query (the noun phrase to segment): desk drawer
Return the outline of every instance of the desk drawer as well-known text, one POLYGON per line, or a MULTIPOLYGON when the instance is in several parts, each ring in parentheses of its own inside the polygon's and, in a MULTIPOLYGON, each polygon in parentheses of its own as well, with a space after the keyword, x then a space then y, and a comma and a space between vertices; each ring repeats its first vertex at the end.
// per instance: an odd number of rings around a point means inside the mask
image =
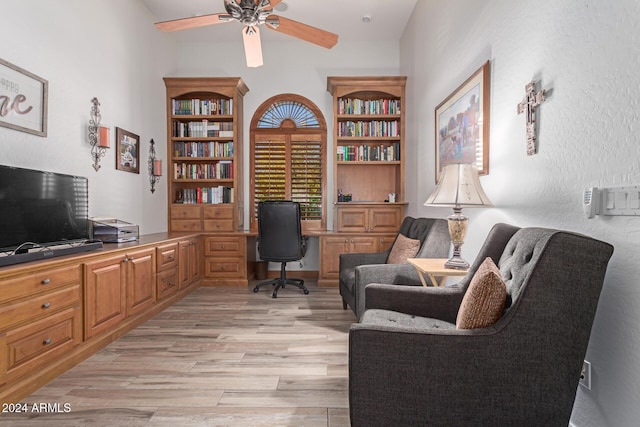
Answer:
POLYGON ((170 244, 162 245, 157 247, 157 271, 174 268, 178 265, 178 243, 172 243, 170 244))
POLYGON ((157 296, 158 300, 173 294, 177 292, 179 283, 177 269, 173 269, 160 272, 157 276, 157 296))
POLYGON ((205 277, 210 278, 240 278, 246 276, 246 262, 244 257, 236 258, 226 258, 217 257, 213 258, 205 258, 205 277))
POLYGON ((203 206, 203 217, 206 221, 206 219, 217 219, 215 220, 225 219, 232 220, 234 212, 234 205, 227 205, 220 204, 212 206, 203 206))
POLYGON ((220 256, 224 257, 235 256, 244 256, 244 237, 205 237, 205 256, 220 256))
POLYGON ((49 270, 44 270, 26 275, 22 275, 2 282, 0 286, 0 303, 14 299, 33 295, 34 293, 47 291, 61 287, 75 282, 79 283, 81 279, 81 265, 75 264, 57 269, 49 270))
POLYGON ((171 220, 171 230, 174 231, 187 231, 185 232, 200 231, 201 226, 200 220, 171 220))
POLYGON ((77 306, 45 318, 20 328, 7 332, 6 337, 6 351, 0 352, 6 358, 3 362, 7 365, 7 380, 10 381, 16 378, 32 372, 39 367, 67 352, 80 343, 82 335, 81 309, 77 306))
POLYGON ((0 308, 0 327, 4 329, 25 321, 37 318, 64 307, 80 303, 80 285, 78 284, 68 288, 31 298, 25 301, 12 304, 0 308))
POLYGON ((234 231, 233 228, 233 219, 227 220, 206 220, 206 218, 203 222, 203 230, 207 232, 230 232, 234 231))
POLYGON ((196 205, 175 205, 171 207, 171 220, 178 220, 193 219, 197 220, 201 219, 201 210, 200 206, 196 205))

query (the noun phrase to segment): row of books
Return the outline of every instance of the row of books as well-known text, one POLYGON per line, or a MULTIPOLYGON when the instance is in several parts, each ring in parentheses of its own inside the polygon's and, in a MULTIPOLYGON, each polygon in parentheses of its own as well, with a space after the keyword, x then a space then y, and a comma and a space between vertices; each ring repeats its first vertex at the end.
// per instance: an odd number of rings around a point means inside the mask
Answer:
POLYGON ((210 163, 204 164, 200 163, 196 164, 182 163, 174 163, 174 179, 190 179, 194 180, 199 179, 232 179, 234 175, 233 161, 220 161, 215 163, 210 163))
POLYGON ((339 122, 338 127, 338 136, 355 137, 398 137, 400 134, 400 123, 397 121, 349 121, 339 122))
POLYGON ((204 187, 192 189, 182 189, 177 191, 175 203, 182 204, 209 204, 234 203, 234 188, 223 186, 218 186, 216 187, 204 187))
POLYGON ((389 145, 378 145, 374 146, 368 145, 348 145, 338 146, 336 150, 336 161, 400 161, 400 143, 396 142, 389 145))
POLYGON ((187 122, 173 121, 172 126, 172 135, 175 137, 228 137, 232 138, 234 133, 233 130, 233 122, 210 122, 206 119, 201 121, 193 122, 187 122))
POLYGON ((204 142, 174 142, 174 156, 179 157, 233 157, 234 153, 234 145, 233 141, 225 142, 214 141, 204 142))
POLYGON ((172 115, 233 115, 233 99, 188 99, 184 100, 178 99, 172 99, 172 115))
POLYGON ((352 114, 373 115, 396 114, 400 114, 401 110, 400 104, 400 100, 394 99, 382 99, 366 100, 354 98, 338 98, 338 114, 352 114))

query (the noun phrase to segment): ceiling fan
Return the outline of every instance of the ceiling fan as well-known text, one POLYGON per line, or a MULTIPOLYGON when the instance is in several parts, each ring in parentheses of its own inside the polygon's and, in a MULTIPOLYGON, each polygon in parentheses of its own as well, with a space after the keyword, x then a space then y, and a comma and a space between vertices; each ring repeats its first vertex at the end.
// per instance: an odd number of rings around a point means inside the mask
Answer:
POLYGON ((283 0, 224 0, 226 13, 219 13, 166 21, 155 23, 156 27, 163 31, 169 32, 234 21, 238 21, 245 26, 242 30, 247 66, 256 67, 263 65, 262 52, 259 26, 265 23, 268 28, 315 44, 330 49, 338 42, 338 35, 303 23, 273 14, 273 8, 283 0))

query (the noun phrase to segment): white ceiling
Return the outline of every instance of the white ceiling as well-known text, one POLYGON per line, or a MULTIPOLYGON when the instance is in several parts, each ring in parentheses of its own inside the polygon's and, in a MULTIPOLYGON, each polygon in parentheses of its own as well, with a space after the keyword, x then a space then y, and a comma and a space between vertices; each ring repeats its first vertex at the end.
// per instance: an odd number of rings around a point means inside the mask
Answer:
MULTIPOLYGON (((335 33, 339 35, 338 42, 367 41, 399 41, 417 1, 418 0, 283 0, 288 7, 286 11, 273 11, 278 15, 335 33), (371 17, 371 23, 365 23, 361 20, 366 14, 371 17)), ((159 21, 163 21, 215 13, 225 13, 224 0, 141 0, 159 21)), ((179 42, 240 41, 242 25, 237 21, 209 26, 173 32, 172 36, 179 42)), ((261 26, 261 40, 285 41, 293 38, 261 26)))

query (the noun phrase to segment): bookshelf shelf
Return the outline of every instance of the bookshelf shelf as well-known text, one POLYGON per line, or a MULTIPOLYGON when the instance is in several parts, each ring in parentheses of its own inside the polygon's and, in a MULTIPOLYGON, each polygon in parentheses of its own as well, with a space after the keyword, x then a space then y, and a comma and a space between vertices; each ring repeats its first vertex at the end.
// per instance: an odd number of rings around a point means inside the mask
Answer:
POLYGON ((241 78, 197 78, 165 78, 167 109, 167 147, 171 178, 168 183, 169 231, 183 231, 186 227, 191 231, 206 231, 209 208, 214 205, 225 209, 225 220, 216 225, 216 231, 228 232, 240 230, 243 225, 243 185, 242 158, 243 140, 242 136, 243 98, 248 89, 241 78))

